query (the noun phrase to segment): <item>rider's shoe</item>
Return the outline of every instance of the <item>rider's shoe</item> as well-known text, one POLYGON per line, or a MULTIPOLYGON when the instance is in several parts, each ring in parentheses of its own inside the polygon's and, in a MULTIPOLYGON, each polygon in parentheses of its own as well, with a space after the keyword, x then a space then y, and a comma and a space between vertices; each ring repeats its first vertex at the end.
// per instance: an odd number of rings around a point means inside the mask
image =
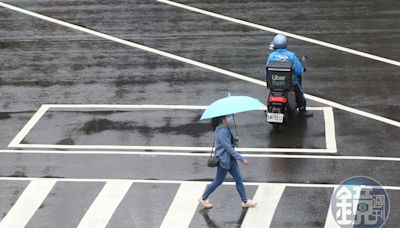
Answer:
POLYGON ((307 111, 305 107, 301 108, 299 110, 299 116, 301 117, 308 118, 313 116, 313 113, 312 113, 308 111, 307 111))

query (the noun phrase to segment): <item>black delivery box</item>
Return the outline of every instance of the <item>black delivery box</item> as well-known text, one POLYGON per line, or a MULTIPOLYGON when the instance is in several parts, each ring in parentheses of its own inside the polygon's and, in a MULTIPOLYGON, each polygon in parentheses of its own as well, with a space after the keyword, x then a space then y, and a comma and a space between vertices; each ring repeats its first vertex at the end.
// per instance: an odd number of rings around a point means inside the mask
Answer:
POLYGON ((293 63, 289 62, 269 62, 267 66, 266 65, 267 79, 267 87, 272 90, 277 90, 286 91, 290 90, 292 85, 293 69, 293 63))

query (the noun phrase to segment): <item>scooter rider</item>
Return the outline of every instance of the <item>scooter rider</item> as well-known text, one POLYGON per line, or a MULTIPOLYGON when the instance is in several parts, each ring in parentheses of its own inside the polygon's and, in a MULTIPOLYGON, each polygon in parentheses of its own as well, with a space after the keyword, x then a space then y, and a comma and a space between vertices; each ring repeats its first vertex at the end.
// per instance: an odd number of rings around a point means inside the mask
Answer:
POLYGON ((266 64, 276 61, 281 62, 289 62, 293 63, 294 67, 294 72, 293 85, 295 90, 296 98, 296 102, 299 108, 299 115, 303 117, 310 117, 314 115, 306 110, 306 98, 305 100, 303 89, 300 84, 299 80, 299 76, 303 74, 305 70, 299 60, 294 53, 288 50, 287 47, 288 41, 286 35, 278 34, 274 36, 269 48, 274 50, 268 57, 266 64))

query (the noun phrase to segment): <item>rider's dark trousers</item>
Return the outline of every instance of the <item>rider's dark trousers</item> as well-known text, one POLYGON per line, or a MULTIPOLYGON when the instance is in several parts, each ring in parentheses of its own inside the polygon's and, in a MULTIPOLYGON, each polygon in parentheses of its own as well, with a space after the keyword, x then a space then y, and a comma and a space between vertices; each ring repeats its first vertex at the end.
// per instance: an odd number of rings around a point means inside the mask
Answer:
POLYGON ((294 84, 294 88, 296 96, 296 101, 298 105, 299 109, 305 108, 306 106, 306 100, 304 96, 304 93, 302 87, 298 84, 294 84))

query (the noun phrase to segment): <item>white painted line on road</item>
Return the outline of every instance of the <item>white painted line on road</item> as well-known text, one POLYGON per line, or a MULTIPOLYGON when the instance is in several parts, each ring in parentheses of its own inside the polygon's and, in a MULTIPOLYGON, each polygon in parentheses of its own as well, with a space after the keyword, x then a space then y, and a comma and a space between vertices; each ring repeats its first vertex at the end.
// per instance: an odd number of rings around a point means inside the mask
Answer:
MULTIPOLYGON (((139 183, 162 184, 172 184, 193 183, 205 183, 207 184, 211 182, 207 181, 192 181, 170 180, 154 180, 132 179, 96 179, 74 178, 48 178, 26 177, 0 177, 0 181, 26 181, 41 180, 46 181, 46 180, 50 181, 65 182, 97 182, 120 181, 132 181, 132 183, 139 183)), ((285 185, 285 187, 298 187, 321 188, 334 188, 338 186, 338 184, 318 184, 296 183, 278 183, 256 182, 245 182, 244 185, 249 186, 258 186, 263 184, 268 185, 274 186, 279 185, 285 185)), ((374 186, 372 187, 383 188, 387 190, 400 190, 400 186, 374 186)), ((232 186, 237 184, 234 182, 225 182, 221 185, 225 185, 232 186)))
MULTIPOLYGON (((92 109, 146 109, 168 109, 191 110, 205 110, 207 106, 174 105, 120 105, 98 104, 82 104, 78 105, 68 104, 58 104, 54 105, 50 104, 45 104, 39 109, 40 113, 35 115, 22 130, 22 131, 17 134, 17 137, 12 140, 12 144, 10 143, 9 147, 18 148, 43 149, 43 148, 52 149, 78 149, 101 150, 137 150, 168 151, 180 151, 203 152, 209 152, 212 147, 187 147, 165 146, 136 146, 114 145, 65 145, 43 144, 22 144, 20 143, 26 136, 35 124, 36 124, 48 109, 63 108, 72 110, 89 108, 92 109)), ((237 151, 242 152, 263 153, 268 152, 275 153, 279 152, 296 153, 336 153, 336 143, 334 130, 334 126, 325 127, 325 128, 333 132, 326 133, 326 140, 327 144, 326 149, 289 148, 236 148, 237 151)), ((334 125, 333 115, 333 111, 331 107, 310 107, 307 109, 314 111, 323 111, 324 113, 328 113, 328 117, 325 117, 325 125, 334 125)))
MULTIPOLYGON (((210 152, 212 148, 210 147, 185 147, 163 146, 131 146, 97 145, 65 145, 43 144, 19 144, 13 148, 45 149, 71 149, 76 150, 76 149, 99 150, 140 150, 163 151, 179 151, 202 152, 210 152)), ((325 154, 330 153, 335 153, 337 152, 325 149, 313 149, 291 148, 235 148, 236 151, 240 152, 263 153, 321 153, 325 154)))
MULTIPOLYGON (((48 107, 48 109, 71 109, 62 111, 76 111, 76 109, 132 109, 157 109, 178 110, 204 110, 208 108, 208 106, 194 105, 169 105, 147 104, 139 105, 123 104, 42 104, 48 107)), ((328 109, 331 107, 307 107, 307 110, 314 111, 323 111, 328 108, 328 109)), ((266 108, 261 108, 260 111, 266 110, 266 108)))
MULTIPOLYGON (((158 156, 177 156, 200 157, 206 157, 210 156, 209 152, 196 153, 180 152, 159 152, 137 151, 77 151, 37 150, 0 150, 0 153, 19 154, 52 154, 75 155, 83 154, 88 155, 126 155, 151 156, 153 157, 158 156)), ((250 158, 271 158, 294 159, 317 159, 340 160, 356 160, 379 161, 389 161, 396 162, 400 161, 400 157, 384 157, 362 156, 346 156, 324 155, 299 155, 277 154, 256 154, 244 153, 243 156, 250 158)))
POLYGON ((400 66, 400 62, 386 58, 359 51, 341 46, 322 41, 302 36, 284 31, 250 22, 230 17, 215 13, 179 3, 167 0, 157 0, 157 1, 177 7, 195 12, 217 18, 239 24, 269 32, 274 33, 278 33, 283 34, 289 37, 311 43, 330 48, 338 50, 344 52, 356 55, 390 64, 397 66, 400 66))
POLYGON ((191 221, 194 215, 199 204, 197 200, 202 194, 207 184, 206 182, 201 183, 197 183, 183 182, 180 186, 170 207, 160 227, 163 228, 171 228, 169 227, 184 228, 189 227, 191 221))
MULTIPOLYGON (((157 109, 178 110, 205 110, 208 106, 183 105, 158 105, 148 104, 138 105, 118 104, 44 104, 50 108, 55 108, 76 109, 81 109, 85 108, 92 109, 157 109)), ((65 111, 70 111, 68 110, 62 110, 65 111)), ((72 111, 77 111, 75 110, 69 110, 72 111)), ((259 109, 262 110, 264 109, 259 109)))
POLYGON ((0 2, 0 6, 28 15, 57 24, 87 33, 96 36, 115 42, 146 51, 166 57, 173 59, 203 68, 233 77, 252 82, 257 84, 261 82, 265 84, 264 82, 254 79, 229 71, 223 69, 199 62, 186 58, 162 51, 139 44, 125 40, 112 36, 89 29, 76 25, 56 19, 40 14, 17 7, 4 3, 0 2))
POLYGON ((47 196, 57 181, 53 179, 32 179, 30 183, 23 192, 18 199, 14 205, 6 215, 0 222, 0 228, 21 228, 25 227, 31 218, 40 206, 47 196))
MULTIPOLYGON (((332 199, 331 199, 327 214, 324 228, 341 228, 336 222, 336 221, 332 213, 332 209, 331 211, 332 205, 332 199)), ((336 186, 333 191, 332 198, 337 188, 336 186)))
MULTIPOLYGON (((80 109, 84 108, 95 109, 163 109, 186 110, 203 110, 207 108, 207 106, 181 105, 124 105, 118 104, 120 105, 106 104, 43 104, 35 114, 23 128, 14 138, 8 146, 9 147, 19 147, 21 141, 26 137, 29 132, 34 126, 43 116, 50 108, 80 109)), ((73 110, 62 110, 65 111, 75 111, 73 110)))
POLYGON ((334 117, 332 108, 324 108, 323 112, 324 112, 325 131, 326 147, 326 148, 328 151, 337 152, 337 148, 335 132, 335 128, 334 117))
POLYGON ((249 228, 256 227, 260 228, 264 227, 266 228, 270 227, 273 217, 281 197, 285 189, 285 185, 283 184, 270 185, 266 184, 259 185, 254 197, 253 200, 257 202, 256 208, 249 208, 244 219, 242 223, 241 228, 249 228))
MULTIPOLYGON (((358 206, 352 206, 354 205, 358 205, 361 195, 362 188, 363 189, 370 188, 370 186, 365 186, 363 187, 355 185, 351 185, 346 188, 348 188, 352 189, 351 194, 352 192, 352 201, 350 205, 350 208, 354 211, 351 211, 352 219, 348 218, 348 214, 344 215, 343 219, 347 220, 348 224, 342 224, 343 226, 350 227, 352 226, 356 218, 357 210, 358 210, 358 206)), ((337 188, 336 186, 335 188, 332 195, 330 204, 324 228, 338 228, 342 227, 338 225, 336 221, 341 220, 343 215, 336 215, 337 217, 336 219, 333 214, 331 209, 332 207, 332 198, 337 196, 334 195, 337 188)), ((342 210, 342 213, 347 213, 347 209, 349 209, 349 205, 342 205, 346 207, 346 210, 342 210)), ((347 193, 341 193, 340 191, 336 193, 340 195, 347 193)), ((341 188, 341 190, 347 189, 345 188, 341 188)), ((341 201, 340 204, 344 204, 341 201)))
POLYGON ((308 99, 330 106, 349 112, 362 116, 372 119, 398 127, 400 127, 400 122, 384 117, 379 116, 374 114, 363 111, 353 108, 344 105, 315 96, 307 94, 304 96, 308 99))
MULTIPOLYGON (((145 157, 166 156, 176 156, 199 157, 208 157, 210 156, 209 152, 198 153, 172 152, 158 152, 136 151, 72 151, 32 150, 0 150, 0 153, 9 154, 51 154, 74 155, 134 155, 145 157)), ((400 157, 384 157, 362 156, 346 156, 324 155, 300 155, 278 154, 252 154, 244 153, 243 156, 249 158, 271 158, 294 159, 316 159, 339 160, 355 160, 378 161, 400 162, 400 157)))
POLYGON ((77 228, 106 227, 109 221, 122 200, 132 185, 132 181, 126 180, 108 180, 102 190, 96 198, 80 222, 77 228))
MULTIPOLYGON (((186 58, 162 51, 142 45, 121 39, 79 26, 66 22, 49 17, 36 13, 17 7, 4 3, 0 2, 0 6, 22 13, 44 20, 64 26, 74 29, 122 44, 132 47, 136 48, 156 54, 179 61, 187 63, 193 65, 219 73, 242 80, 253 83, 259 85, 266 86, 266 82, 246 76, 203 63, 186 58)), ((349 107, 343 105, 338 103, 334 102, 321 98, 306 94, 306 98, 312 100, 340 109, 382 122, 395 126, 400 127, 400 122, 383 117, 363 111, 349 107)))
POLYGON ((8 146, 9 147, 16 147, 25 137, 28 133, 40 119, 47 111, 49 107, 45 105, 42 105, 39 109, 32 117, 28 122, 15 137, 10 143, 8 146))

